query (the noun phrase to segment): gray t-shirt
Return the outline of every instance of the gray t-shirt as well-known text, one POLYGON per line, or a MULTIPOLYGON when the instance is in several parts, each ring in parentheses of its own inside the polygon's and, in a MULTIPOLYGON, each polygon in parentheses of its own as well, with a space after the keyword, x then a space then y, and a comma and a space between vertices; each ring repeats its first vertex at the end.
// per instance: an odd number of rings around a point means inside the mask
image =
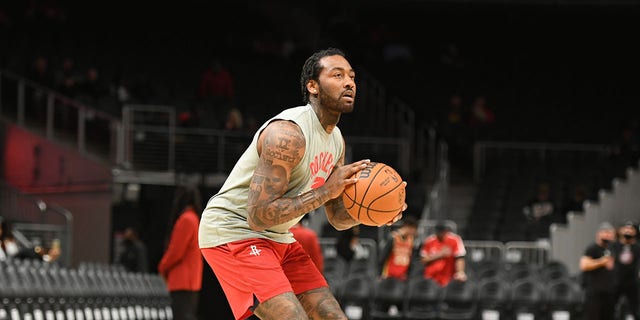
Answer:
POLYGON ((293 169, 288 187, 284 197, 292 197, 323 185, 344 151, 344 141, 338 126, 329 134, 323 128, 311 106, 307 105, 287 109, 263 124, 254 136, 252 141, 232 170, 219 192, 210 199, 202 215, 199 231, 199 244, 201 248, 214 247, 230 242, 252 238, 264 238, 283 243, 291 243, 295 241, 293 235, 289 232, 289 228, 299 221, 301 217, 270 228, 263 231, 255 231, 250 228, 247 221, 247 203, 250 182, 259 159, 257 148, 258 136, 271 121, 279 119, 293 121, 302 129, 306 142, 306 151, 300 163, 293 169))

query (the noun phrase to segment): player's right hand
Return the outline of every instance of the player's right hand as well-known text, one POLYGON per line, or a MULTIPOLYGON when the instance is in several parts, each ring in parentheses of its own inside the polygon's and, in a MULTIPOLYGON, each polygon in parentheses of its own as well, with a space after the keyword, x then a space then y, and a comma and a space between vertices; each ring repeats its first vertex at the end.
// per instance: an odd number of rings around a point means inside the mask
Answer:
POLYGON ((366 159, 345 165, 335 168, 323 186, 329 193, 331 199, 335 199, 343 194, 345 187, 354 183, 358 180, 355 175, 366 167, 370 160, 366 159))

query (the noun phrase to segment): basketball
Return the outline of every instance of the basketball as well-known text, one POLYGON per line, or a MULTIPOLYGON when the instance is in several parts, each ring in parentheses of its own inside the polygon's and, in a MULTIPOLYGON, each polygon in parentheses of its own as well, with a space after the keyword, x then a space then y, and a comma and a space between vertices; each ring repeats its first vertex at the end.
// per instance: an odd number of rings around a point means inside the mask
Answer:
POLYGON ((391 221, 394 217, 400 213, 405 202, 405 187, 402 179, 395 169, 383 163, 375 162, 370 162, 365 168, 356 174, 358 179, 357 182, 346 187, 342 196, 345 207, 350 216, 357 220, 364 225, 375 226, 381 226, 391 221))

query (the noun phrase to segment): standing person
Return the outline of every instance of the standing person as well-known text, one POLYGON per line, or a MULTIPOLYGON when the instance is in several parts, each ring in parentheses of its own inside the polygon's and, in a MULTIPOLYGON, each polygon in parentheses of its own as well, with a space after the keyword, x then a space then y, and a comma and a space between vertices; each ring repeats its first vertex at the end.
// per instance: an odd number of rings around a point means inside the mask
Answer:
POLYGON ((116 262, 124 266, 128 271, 132 272, 145 273, 149 272, 148 267, 148 260, 147 249, 144 243, 139 238, 137 230, 133 227, 127 227, 124 231, 122 245, 122 250, 116 262))
POLYGON ((308 217, 306 214, 300 221, 290 228, 290 230, 296 240, 301 244, 304 249, 309 255, 312 260, 320 272, 322 273, 324 269, 324 258, 322 250, 318 236, 316 232, 312 229, 306 226, 305 223, 308 219, 308 217))
MULTIPOLYGON (((235 165, 219 192, 210 199, 203 214, 199 234, 202 253, 221 283, 236 319, 247 319, 252 313, 262 319, 348 319, 328 287, 327 282, 289 230, 303 215, 323 205, 329 222, 338 230, 344 230, 359 224, 346 212, 341 196, 346 186, 357 182, 352 176, 366 167, 369 160, 362 160, 345 165, 345 143, 337 124, 342 114, 353 111, 356 93, 355 72, 341 50, 330 48, 313 53, 304 63, 300 82, 305 105, 284 110, 261 126, 256 133, 251 144, 235 165)), ((389 224, 401 218, 401 211, 389 224)))
POLYGON ((402 220, 402 225, 396 230, 391 233, 391 237, 386 243, 381 252, 380 259, 380 265, 382 266, 381 275, 382 278, 392 277, 404 280, 408 279, 409 270, 411 266, 415 239, 417 234, 418 223, 415 217, 407 214, 402 220))
POLYGON ((465 271, 465 260, 466 250, 460 236, 452 232, 443 223, 438 223, 435 227, 435 233, 425 238, 420 251, 421 262, 425 265, 424 276, 426 278, 432 279, 443 287, 445 286, 453 279, 461 281, 466 281, 467 277, 465 271))
POLYGON ((615 300, 617 305, 623 296, 626 297, 630 312, 636 319, 640 319, 640 311, 638 305, 639 300, 638 291, 638 287, 640 284, 639 274, 640 268, 640 246, 637 242, 637 230, 633 221, 625 221, 618 229, 618 240, 612 246, 612 252, 615 259, 614 265, 615 285, 615 300))
POLYGON ((158 265, 158 271, 166 281, 171 296, 174 319, 179 320, 195 320, 197 311, 199 294, 202 285, 203 265, 203 260, 198 245, 198 232, 202 203, 199 190, 195 187, 177 187, 170 219, 170 236, 166 250, 158 265))
POLYGON ((588 246, 580 260, 580 268, 583 273, 585 289, 584 315, 586 320, 602 320, 613 319, 614 309, 614 278, 613 274, 614 260, 609 248, 610 244, 615 240, 615 229, 609 222, 604 222, 600 224, 596 233, 595 242, 588 246))

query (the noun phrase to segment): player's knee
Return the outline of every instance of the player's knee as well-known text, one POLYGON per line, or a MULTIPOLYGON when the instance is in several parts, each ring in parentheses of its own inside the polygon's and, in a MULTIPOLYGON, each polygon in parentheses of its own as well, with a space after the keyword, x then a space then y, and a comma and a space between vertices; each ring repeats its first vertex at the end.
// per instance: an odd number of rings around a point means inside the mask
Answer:
POLYGON ((294 294, 289 292, 274 297, 260 303, 256 308, 254 312, 260 319, 265 320, 287 319, 298 320, 307 320, 308 317, 304 309, 294 294))

